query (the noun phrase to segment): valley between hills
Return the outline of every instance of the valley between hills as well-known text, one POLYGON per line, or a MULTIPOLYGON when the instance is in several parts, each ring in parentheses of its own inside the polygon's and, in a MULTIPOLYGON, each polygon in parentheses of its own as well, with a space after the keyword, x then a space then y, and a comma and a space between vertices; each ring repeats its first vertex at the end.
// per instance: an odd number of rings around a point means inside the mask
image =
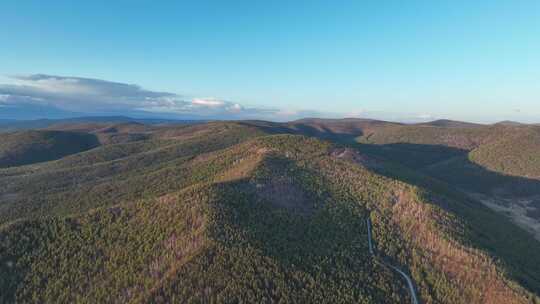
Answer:
POLYGON ((484 125, 444 120, 418 124, 406 124, 364 119, 306 119, 283 123, 260 121, 150 122, 87 119, 41 123, 27 128, 4 126, 0 141, 0 303, 415 303, 540 303, 540 126, 503 123, 484 125))

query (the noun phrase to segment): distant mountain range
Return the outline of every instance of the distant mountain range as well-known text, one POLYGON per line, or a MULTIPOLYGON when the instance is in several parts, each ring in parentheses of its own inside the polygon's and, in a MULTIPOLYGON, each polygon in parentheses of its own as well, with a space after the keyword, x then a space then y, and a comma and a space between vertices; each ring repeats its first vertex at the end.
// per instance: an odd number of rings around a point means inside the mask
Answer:
POLYGON ((206 120, 184 120, 172 119, 150 118, 135 118, 124 116, 83 116, 79 117, 74 117, 54 119, 17 120, 13 119, 0 119, 0 132, 29 129, 37 129, 50 127, 56 125, 94 123, 117 123, 134 122, 153 125, 156 124, 169 124, 204 123, 206 120))

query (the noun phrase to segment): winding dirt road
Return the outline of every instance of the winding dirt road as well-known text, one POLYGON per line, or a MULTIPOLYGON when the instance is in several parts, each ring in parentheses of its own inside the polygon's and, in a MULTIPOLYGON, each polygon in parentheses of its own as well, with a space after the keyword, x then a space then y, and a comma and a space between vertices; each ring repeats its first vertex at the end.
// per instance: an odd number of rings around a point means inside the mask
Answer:
POLYGON ((406 281, 411 295, 411 303, 415 304, 419 304, 419 303, 414 286, 412 279, 403 271, 395 266, 390 264, 386 262, 382 259, 379 259, 375 254, 375 253, 372 241, 371 226, 371 222, 369 218, 368 218, 366 222, 367 222, 368 234, 368 239, 369 251, 370 253, 374 258, 376 262, 379 262, 389 267, 400 274, 406 281))

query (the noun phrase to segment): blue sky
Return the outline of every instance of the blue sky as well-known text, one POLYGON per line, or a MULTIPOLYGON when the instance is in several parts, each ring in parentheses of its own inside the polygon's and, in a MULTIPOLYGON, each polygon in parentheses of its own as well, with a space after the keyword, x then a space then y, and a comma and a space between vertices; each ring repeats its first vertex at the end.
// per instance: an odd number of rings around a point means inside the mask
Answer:
POLYGON ((10 117, 7 108, 36 103, 70 113, 121 113, 141 115, 147 112, 169 115, 286 120, 306 116, 342 117, 353 116, 399 120, 442 118, 482 121, 509 119, 540 122, 540 0, 500 1, 198 1, 16 1, 5 0, 0 3, 0 118, 10 117), (126 96, 108 96, 109 85, 124 92, 126 96))

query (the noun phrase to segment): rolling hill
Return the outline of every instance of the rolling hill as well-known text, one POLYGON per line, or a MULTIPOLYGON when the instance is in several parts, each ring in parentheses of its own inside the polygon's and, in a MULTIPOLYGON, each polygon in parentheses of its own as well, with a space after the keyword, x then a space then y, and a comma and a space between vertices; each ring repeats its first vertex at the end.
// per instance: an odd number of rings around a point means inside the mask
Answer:
POLYGON ((390 162, 408 167, 416 172, 439 180, 481 202, 490 208, 506 215, 516 224, 527 230, 540 240, 540 183, 537 172, 540 172, 539 133, 537 126, 521 124, 496 124, 492 125, 453 126, 427 125, 407 125, 386 127, 375 129, 373 133, 361 136, 356 139, 360 148, 369 155, 390 162))
POLYGON ((67 155, 78 153, 95 147, 100 145, 95 135, 84 133, 54 131, 43 131, 25 131, 9 133, 0 133, 0 168, 28 164, 57 159, 67 155))
POLYGON ((378 120, 354 118, 338 119, 322 119, 312 118, 294 121, 286 124, 286 126, 296 133, 300 133, 304 135, 320 137, 330 139, 345 139, 353 137, 366 136, 381 128, 396 126, 402 126, 402 124, 378 120))
POLYGON ((517 128, 512 136, 501 137, 500 139, 481 146, 470 152, 470 160, 492 171, 510 175, 536 179, 540 179, 540 127, 530 127, 525 127, 517 128))
POLYGON ((449 128, 464 128, 481 127, 484 125, 480 124, 466 122, 444 119, 438 119, 440 120, 429 121, 431 122, 420 123, 416 125, 418 125, 449 128))
POLYGON ((205 120, 188 120, 166 119, 140 118, 135 118, 123 116, 81 116, 77 117, 52 119, 33 119, 29 120, 19 119, 4 119, 0 118, 0 133, 34 129, 49 129, 56 130, 69 129, 74 127, 79 128, 87 127, 91 125, 106 125, 130 123, 140 123, 148 126, 157 125, 179 125, 205 123, 205 120))
POLYGON ((370 133, 404 127, 397 124, 366 121, 333 121, 326 127, 324 121, 282 123, 247 121, 161 127, 121 126, 106 129, 112 134, 146 132, 146 137, 139 140, 110 143, 51 161, 0 169, 0 258, 0 302, 165 302, 234 302, 403 303, 411 300, 406 283, 398 273, 371 256, 368 249, 366 218, 373 223, 373 238, 378 256, 404 270, 414 281, 417 294, 423 303, 529 303, 540 300, 540 256, 528 254, 540 250, 540 242, 503 215, 490 209, 446 182, 380 153, 377 144, 355 144, 349 140, 370 133))

